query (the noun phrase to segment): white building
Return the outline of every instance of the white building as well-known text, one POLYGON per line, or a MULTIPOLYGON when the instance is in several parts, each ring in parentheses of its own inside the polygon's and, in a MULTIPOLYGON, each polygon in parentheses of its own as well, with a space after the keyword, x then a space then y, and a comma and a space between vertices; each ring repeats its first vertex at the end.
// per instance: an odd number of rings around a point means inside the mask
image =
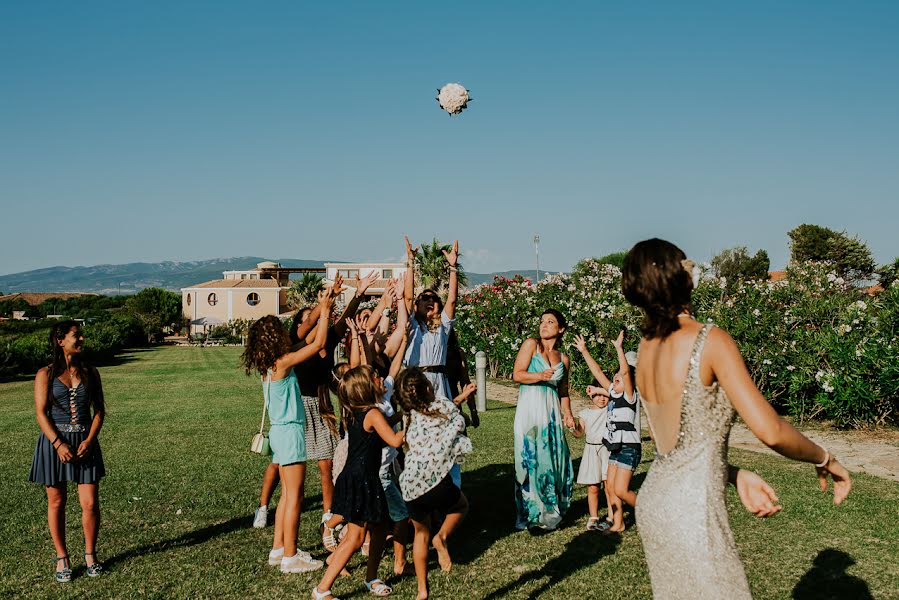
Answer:
POLYGON ((331 284, 339 273, 344 279, 344 285, 348 288, 341 299, 344 303, 352 299, 354 293, 352 289, 353 281, 356 277, 363 278, 373 271, 377 272, 378 279, 366 291, 366 300, 375 298, 379 298, 383 295, 387 281, 407 272, 405 263, 389 263, 362 262, 358 263, 325 263, 325 284, 331 284))

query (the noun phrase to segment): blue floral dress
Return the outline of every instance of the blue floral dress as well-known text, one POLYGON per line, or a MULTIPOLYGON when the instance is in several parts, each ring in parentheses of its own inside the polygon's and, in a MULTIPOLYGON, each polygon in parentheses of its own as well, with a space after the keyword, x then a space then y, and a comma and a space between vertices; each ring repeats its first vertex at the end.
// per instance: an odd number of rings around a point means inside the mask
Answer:
POLYGON ((557 386, 564 374, 563 362, 551 367, 539 353, 532 358, 528 368, 528 372, 541 372, 553 368, 555 372, 551 381, 520 385, 514 428, 515 478, 515 497, 517 513, 516 527, 520 529, 538 527, 546 529, 553 529, 558 526, 570 505, 573 488, 574 474, 570 452, 564 434, 557 386))

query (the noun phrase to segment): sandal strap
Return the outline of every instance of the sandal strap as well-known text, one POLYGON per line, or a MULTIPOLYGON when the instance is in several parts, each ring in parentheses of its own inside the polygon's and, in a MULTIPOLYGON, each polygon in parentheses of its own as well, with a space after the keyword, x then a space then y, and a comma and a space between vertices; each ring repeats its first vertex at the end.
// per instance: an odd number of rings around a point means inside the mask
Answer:
POLYGON ((380 578, 375 579, 370 581, 366 581, 365 584, 369 591, 374 594, 378 596, 386 596, 392 593, 393 591, 392 587, 387 584, 380 578), (376 591, 374 587, 379 586, 376 591))

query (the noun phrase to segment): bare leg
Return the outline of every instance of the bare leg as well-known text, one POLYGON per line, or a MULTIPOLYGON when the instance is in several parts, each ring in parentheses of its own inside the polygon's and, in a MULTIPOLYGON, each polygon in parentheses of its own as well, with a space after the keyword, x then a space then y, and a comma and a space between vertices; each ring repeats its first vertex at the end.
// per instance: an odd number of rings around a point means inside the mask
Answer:
POLYGON ((327 570, 316 588, 319 592, 329 590, 354 553, 359 549, 366 534, 367 526, 353 523, 348 523, 348 533, 335 552, 331 555, 327 570))
POLYGON ((275 542, 272 548, 284 547, 284 557, 291 557, 297 554, 297 535, 300 511, 300 489, 302 477, 305 470, 305 463, 296 463, 286 466, 280 466, 280 474, 282 482, 282 494, 279 509, 276 513, 275 532, 275 542), (281 538, 282 544, 278 547, 279 533, 281 538))
POLYGON ((268 506, 270 503, 275 490, 280 482, 279 466, 275 463, 270 463, 265 471, 260 498, 260 506, 268 506))
POLYGON ((604 491, 607 504, 607 515, 606 519, 611 522, 612 520, 612 511, 614 495, 611 490, 611 482, 607 480, 604 483, 604 491))
POLYGON ((610 500, 611 504, 609 509, 613 524, 608 530, 610 532, 619 532, 624 531, 622 500, 615 495, 615 481, 619 470, 615 465, 610 464, 608 470, 607 488, 610 494, 610 500))
POLYGON ((464 494, 460 494, 459 498, 455 505, 450 509, 440 529, 434 537, 432 543, 438 555, 438 561, 443 571, 448 573, 451 569, 452 563, 447 544, 447 540, 457 526, 461 523, 468 511, 468 501, 464 494))
POLYGON ((378 570, 384 551, 387 530, 387 526, 382 523, 378 523, 369 525, 369 534, 370 538, 369 549, 366 572, 366 581, 371 581, 378 578, 378 570))
POLYGON ((629 489, 629 485, 634 472, 630 470, 619 468, 617 471, 614 487, 614 492, 617 497, 632 507, 636 507, 637 497, 635 492, 629 489))
POLYGON ((84 535, 85 545, 86 563, 88 566, 93 565, 96 561, 96 557, 94 556, 100 523, 99 483, 91 484, 79 484, 77 488, 82 512, 82 524, 84 535))
POLYGON ((413 558, 418 587, 418 593, 415 600, 426 600, 428 596, 427 571, 427 564, 430 534, 429 525, 430 518, 427 523, 421 523, 415 520, 412 521, 414 527, 413 558))
MULTIPOLYGON (((46 486, 46 491, 48 499, 48 523, 52 540, 56 550, 56 556, 61 557, 68 556, 66 541, 65 518, 65 513, 67 498, 67 491, 66 482, 61 482, 53 486, 46 486)), ((58 571, 66 567, 64 561, 58 561, 56 566, 58 571)))
POLYGON ((595 484, 588 485, 587 494, 589 516, 593 518, 598 518, 599 498, 599 486, 595 484))
POLYGON ((332 480, 332 474, 333 460, 318 460, 318 466, 321 476, 322 505, 324 513, 329 513, 332 505, 334 489, 334 484, 332 480))
POLYGON ((401 575, 407 574, 408 565, 406 555, 406 545, 408 542, 408 534, 409 524, 407 519, 394 524, 393 533, 394 565, 394 574, 401 575))

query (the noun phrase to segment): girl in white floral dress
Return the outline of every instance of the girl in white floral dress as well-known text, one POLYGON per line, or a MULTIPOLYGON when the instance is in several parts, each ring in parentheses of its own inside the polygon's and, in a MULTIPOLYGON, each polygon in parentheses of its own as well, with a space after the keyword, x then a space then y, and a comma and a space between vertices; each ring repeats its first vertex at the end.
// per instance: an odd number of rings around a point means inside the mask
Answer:
POLYGON ((435 397, 433 386, 420 368, 412 367, 401 372, 396 381, 395 394, 405 413, 407 450, 405 458, 405 467, 400 477, 400 487, 415 530, 413 557, 418 586, 417 600, 428 598, 427 573, 427 561, 429 542, 436 549, 442 570, 448 573, 452 565, 447 545, 447 538, 463 519, 468 509, 468 502, 460 488, 453 484, 450 471, 472 447, 469 439, 463 435, 465 424, 464 418, 454 402, 444 397, 435 397), (438 532, 431 538, 431 514, 436 511, 447 515, 438 532))

